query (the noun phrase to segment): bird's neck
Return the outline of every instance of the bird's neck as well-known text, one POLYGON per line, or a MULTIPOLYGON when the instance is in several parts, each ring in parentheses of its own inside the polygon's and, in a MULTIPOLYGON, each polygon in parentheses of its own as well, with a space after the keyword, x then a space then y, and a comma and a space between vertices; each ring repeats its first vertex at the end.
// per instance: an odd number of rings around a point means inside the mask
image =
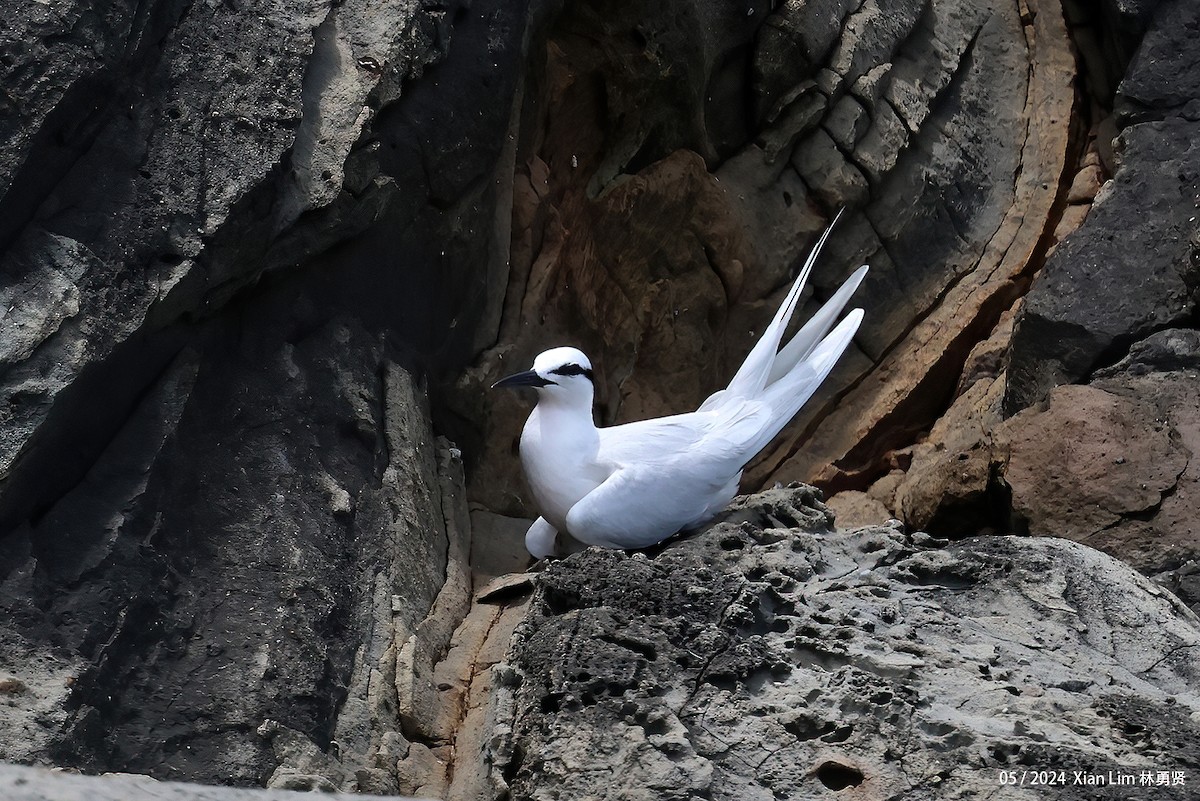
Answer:
POLYGON ((594 423, 591 397, 540 397, 534 413, 540 418, 540 424, 550 426, 562 436, 576 436, 591 437, 595 436, 596 427, 594 423))

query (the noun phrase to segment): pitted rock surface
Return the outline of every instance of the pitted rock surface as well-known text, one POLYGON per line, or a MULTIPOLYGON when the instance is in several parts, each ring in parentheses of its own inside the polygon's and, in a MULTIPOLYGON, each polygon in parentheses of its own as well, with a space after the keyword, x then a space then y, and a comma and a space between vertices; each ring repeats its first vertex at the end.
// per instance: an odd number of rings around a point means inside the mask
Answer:
MULTIPOLYGON (((721 524, 648 555, 590 549, 553 565, 543 573, 504 673, 511 729, 493 751, 514 798, 741 799, 807 798, 850 786, 870 798, 1098 798, 1096 788, 1000 787, 1000 770, 1072 766, 1087 772, 1127 767, 1197 769, 1196 748, 1176 748, 1200 706, 1200 621, 1173 597, 1118 561, 1076 543, 1048 538, 984 537, 951 544, 886 526, 834 532, 824 509, 804 488, 768 491, 735 504, 721 524)), ((1186 798, 1186 788, 1166 789, 1161 798, 1186 798)))

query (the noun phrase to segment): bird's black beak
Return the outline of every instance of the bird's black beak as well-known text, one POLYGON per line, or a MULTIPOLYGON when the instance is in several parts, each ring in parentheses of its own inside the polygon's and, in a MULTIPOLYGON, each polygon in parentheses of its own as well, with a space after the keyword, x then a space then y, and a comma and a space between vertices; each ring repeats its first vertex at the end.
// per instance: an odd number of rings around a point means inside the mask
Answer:
POLYGON ((556 382, 545 379, 534 370, 528 370, 511 375, 504 378, 492 385, 492 389, 499 388, 506 388, 522 386, 542 387, 556 382))

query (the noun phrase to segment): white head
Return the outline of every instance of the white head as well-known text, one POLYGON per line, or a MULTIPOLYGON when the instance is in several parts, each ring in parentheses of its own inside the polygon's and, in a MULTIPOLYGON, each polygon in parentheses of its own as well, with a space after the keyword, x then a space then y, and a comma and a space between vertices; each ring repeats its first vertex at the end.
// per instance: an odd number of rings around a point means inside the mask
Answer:
POLYGON ((586 355, 576 348, 560 347, 543 352, 535 358, 532 369, 506 377, 494 384, 493 388, 521 386, 530 386, 537 389, 539 399, 580 403, 585 403, 590 408, 594 392, 594 379, 591 364, 586 355))

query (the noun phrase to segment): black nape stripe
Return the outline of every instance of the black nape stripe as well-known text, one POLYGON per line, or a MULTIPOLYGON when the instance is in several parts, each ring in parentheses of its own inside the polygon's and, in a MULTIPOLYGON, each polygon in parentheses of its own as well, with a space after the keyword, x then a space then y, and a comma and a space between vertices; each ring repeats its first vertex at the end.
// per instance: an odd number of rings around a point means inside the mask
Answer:
POLYGON ((581 375, 585 376, 594 383, 594 376, 592 370, 573 363, 569 363, 551 371, 552 374, 564 375, 568 376, 575 375, 581 375))

